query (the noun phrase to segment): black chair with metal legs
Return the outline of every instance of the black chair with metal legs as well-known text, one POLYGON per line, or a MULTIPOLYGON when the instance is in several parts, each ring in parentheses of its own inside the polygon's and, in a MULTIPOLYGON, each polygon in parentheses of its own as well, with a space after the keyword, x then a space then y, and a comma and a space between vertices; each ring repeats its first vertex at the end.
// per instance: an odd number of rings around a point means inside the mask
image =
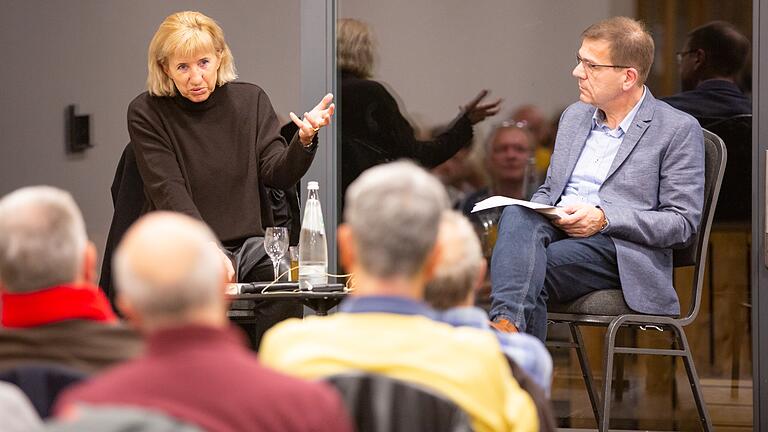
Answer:
MULTIPOLYGON (((687 313, 679 317, 644 315, 631 310, 626 304, 621 290, 604 290, 596 291, 567 304, 549 304, 548 320, 555 323, 565 323, 570 327, 571 342, 548 342, 548 346, 575 348, 599 431, 607 431, 609 427, 614 360, 616 354, 671 356, 682 357, 698 411, 703 430, 713 431, 711 419, 703 399, 701 387, 691 351, 683 328, 693 322, 698 314, 703 286, 708 242, 712 221, 725 168, 727 152, 723 141, 715 134, 704 129, 705 157, 705 198, 701 221, 694 239, 688 247, 674 251, 674 267, 695 266, 691 290, 691 300, 687 313), (616 346, 616 337, 618 330, 623 327, 648 328, 673 331, 673 346, 669 349, 616 346), (584 346, 580 326, 600 326, 607 327, 604 343, 604 372, 601 395, 598 395, 584 346)), ((680 293, 682 287, 676 287, 680 293)))
POLYGON ((382 375, 354 371, 328 377, 326 381, 338 391, 358 432, 472 432, 471 419, 456 403, 431 389, 409 382, 382 375))

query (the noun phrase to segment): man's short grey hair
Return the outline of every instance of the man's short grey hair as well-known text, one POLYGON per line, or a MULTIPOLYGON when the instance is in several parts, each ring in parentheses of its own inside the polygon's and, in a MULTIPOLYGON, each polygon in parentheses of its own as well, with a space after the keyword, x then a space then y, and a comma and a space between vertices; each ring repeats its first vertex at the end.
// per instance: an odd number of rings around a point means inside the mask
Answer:
MULTIPOLYGON (((217 304, 221 299, 220 287, 224 277, 224 270, 217 250, 210 246, 210 242, 219 242, 209 227, 201 222, 180 214, 173 215, 193 223, 194 229, 183 227, 184 231, 175 235, 183 235, 192 241, 186 243, 193 253, 193 259, 185 263, 183 272, 177 276, 171 276, 166 272, 164 277, 157 277, 162 271, 163 266, 173 260, 174 256, 165 256, 158 262, 142 265, 158 266, 150 270, 151 275, 146 275, 146 267, 139 271, 136 267, 136 255, 143 251, 135 249, 128 251, 123 242, 119 245, 113 258, 116 286, 119 293, 142 317, 150 319, 170 319, 183 321, 189 312, 217 304)), ((144 242, 141 247, 153 247, 144 242)), ((159 215, 160 211, 149 215, 159 215)))
POLYGON ((351 184, 347 191, 344 218, 354 234, 359 262, 363 269, 375 277, 386 278, 398 276, 413 277, 421 270, 436 241, 440 215, 448 206, 448 196, 443 186, 434 176, 411 162, 399 161, 370 168, 351 184))
POLYGON ((453 210, 446 210, 443 214, 441 220, 438 241, 441 246, 441 255, 434 277, 426 286, 425 295, 426 302, 436 309, 443 310, 458 306, 463 303, 474 289, 483 268, 484 259, 480 242, 471 224, 465 216, 453 210))
POLYGON ((0 200, 0 280, 8 292, 27 292, 72 282, 76 279, 83 264, 84 254, 87 243, 87 236, 82 215, 72 196, 68 192, 49 186, 35 186, 18 189, 0 200))

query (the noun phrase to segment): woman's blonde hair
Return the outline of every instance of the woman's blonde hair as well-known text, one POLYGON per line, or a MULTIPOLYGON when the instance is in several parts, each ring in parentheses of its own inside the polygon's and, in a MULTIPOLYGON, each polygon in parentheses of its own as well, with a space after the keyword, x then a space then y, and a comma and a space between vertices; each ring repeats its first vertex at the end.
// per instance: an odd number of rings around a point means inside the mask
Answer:
POLYGON ((215 51, 219 57, 220 62, 218 72, 217 85, 220 86, 237 78, 232 54, 225 40, 223 30, 214 20, 199 12, 191 11, 185 11, 172 14, 161 23, 150 43, 148 53, 148 70, 147 87, 150 94, 154 96, 172 96, 176 94, 176 89, 173 81, 165 72, 170 56, 177 54, 183 56, 191 56, 206 51, 215 51))
POLYGON ((337 58, 338 68, 343 71, 352 73, 361 78, 371 78, 374 64, 374 44, 372 35, 369 27, 366 23, 359 20, 348 18, 337 20, 337 58))

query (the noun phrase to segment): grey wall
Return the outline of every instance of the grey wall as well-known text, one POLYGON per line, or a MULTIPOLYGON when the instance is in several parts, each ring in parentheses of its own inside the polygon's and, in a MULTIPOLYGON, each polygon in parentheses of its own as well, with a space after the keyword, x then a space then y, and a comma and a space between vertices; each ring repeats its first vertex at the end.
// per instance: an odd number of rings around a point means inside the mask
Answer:
POLYGON ((300 105, 299 16, 299 0, 264 2, 241 0, 214 1, 92 0, 45 1, 39 0, 1 0, 0 38, 4 60, 0 70, 0 195, 22 186, 34 184, 52 184, 71 191, 83 210, 90 236, 99 248, 103 248, 112 212, 109 190, 119 156, 128 139, 125 123, 125 111, 129 102, 145 88, 147 46, 158 25, 168 14, 181 10, 198 10, 216 19, 223 28, 234 55, 241 80, 253 82, 266 89, 278 114, 287 119, 288 111, 304 112, 300 105), (77 104, 79 112, 91 115, 91 139, 95 147, 76 157, 68 157, 64 151, 64 108, 72 103, 77 104))

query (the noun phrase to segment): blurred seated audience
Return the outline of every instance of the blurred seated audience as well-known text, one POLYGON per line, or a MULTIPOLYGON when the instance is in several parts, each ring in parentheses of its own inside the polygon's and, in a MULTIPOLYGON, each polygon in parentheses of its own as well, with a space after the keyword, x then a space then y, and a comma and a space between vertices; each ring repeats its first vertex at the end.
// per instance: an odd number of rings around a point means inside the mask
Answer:
POLYGON ((80 406, 130 406, 157 410, 185 422, 195 424, 210 432, 227 432, 253 430, 308 431, 351 431, 351 426, 339 396, 324 384, 304 382, 264 368, 246 347, 244 335, 231 325, 226 316, 225 269, 218 257, 218 251, 209 245, 217 240, 213 232, 203 223, 185 215, 156 211, 143 217, 127 231, 116 252, 114 266, 119 304, 127 317, 140 328, 147 338, 147 350, 144 356, 116 367, 89 381, 71 388, 58 401, 55 409, 56 415, 75 416, 80 406))
POLYGON ((95 284, 96 251, 93 244, 88 241, 82 214, 70 194, 55 188, 44 186, 22 188, 0 199, 0 288, 2 323, 0 330, 0 370, 40 364, 49 364, 90 373, 138 355, 142 348, 140 336, 119 321, 102 291, 95 284))
POLYGON ((35 410, 30 401, 21 389, 12 384, 0 381, 0 419, 2 419, 2 424, 0 427, 0 431, 5 432, 28 432, 36 430, 42 425, 42 421, 35 410))
POLYGON ((731 24, 721 21, 713 21, 695 29, 688 34, 682 52, 678 53, 680 77, 683 92, 663 100, 669 104, 694 116, 703 127, 718 135, 724 142, 728 151, 728 161, 714 218, 716 222, 738 222, 748 225, 751 217, 752 149, 752 135, 751 100, 739 88, 738 82, 750 56, 750 41, 731 24))
POLYGON ((533 151, 535 147, 534 139, 524 122, 503 122, 495 128, 487 142, 485 158, 486 169, 490 176, 491 182, 490 186, 479 190, 467 197, 462 206, 462 211, 465 215, 470 213, 475 203, 493 195, 501 195, 513 198, 526 199, 538 188, 537 178, 533 164, 533 151))
POLYGON ((537 174, 540 179, 545 177, 553 149, 554 140, 550 140, 552 125, 550 121, 540 108, 532 104, 524 104, 515 109, 510 116, 510 122, 525 122, 535 141, 535 148, 534 152, 535 156, 537 174))
POLYGON ((480 172, 480 168, 473 155, 472 148, 468 147, 460 150, 452 157, 446 161, 429 171, 438 178, 445 187, 449 197, 450 204, 452 208, 458 208, 469 194, 484 186, 485 180, 480 172))
POLYGON ((691 31, 686 38, 682 52, 677 52, 682 92, 663 99, 668 104, 692 115, 706 128, 708 124, 719 119, 723 119, 742 114, 752 114, 752 102, 740 89, 737 82, 749 56, 750 50, 750 41, 731 24, 723 21, 713 21, 691 31))
POLYGON ((362 174, 348 189, 343 223, 338 229, 341 264, 355 276, 355 292, 340 305, 339 312, 330 316, 286 320, 267 332, 260 348, 260 358, 268 365, 305 378, 326 378, 352 371, 378 374, 431 389, 457 404, 470 418, 475 431, 538 431, 538 420, 533 402, 514 380, 496 339, 491 333, 466 327, 454 327, 434 321, 437 313, 423 301, 425 283, 432 277, 440 255, 440 247, 436 245, 438 220, 448 205, 447 194, 438 180, 410 162, 401 161, 375 167, 362 174))
POLYGON ((498 224, 503 208, 499 207, 486 210, 476 213, 471 213, 473 206, 478 202, 495 195, 527 200, 539 185, 535 169, 533 157, 533 151, 535 147, 535 141, 525 122, 503 122, 494 129, 487 142, 485 149, 485 167, 491 179, 490 186, 482 188, 467 196, 459 207, 462 213, 469 218, 481 238, 485 257, 489 257, 494 246, 498 224))
POLYGON ((530 335, 523 333, 501 333, 492 328, 486 311, 475 306, 475 292, 483 283, 488 266, 482 254, 481 246, 468 220, 462 215, 454 211, 445 210, 441 218, 438 237, 441 253, 433 279, 427 283, 425 290, 425 301, 439 312, 439 320, 455 326, 464 326, 477 328, 491 332, 496 336, 505 355, 513 361, 541 387, 545 392, 549 393, 552 377, 552 358, 542 342, 530 335))

